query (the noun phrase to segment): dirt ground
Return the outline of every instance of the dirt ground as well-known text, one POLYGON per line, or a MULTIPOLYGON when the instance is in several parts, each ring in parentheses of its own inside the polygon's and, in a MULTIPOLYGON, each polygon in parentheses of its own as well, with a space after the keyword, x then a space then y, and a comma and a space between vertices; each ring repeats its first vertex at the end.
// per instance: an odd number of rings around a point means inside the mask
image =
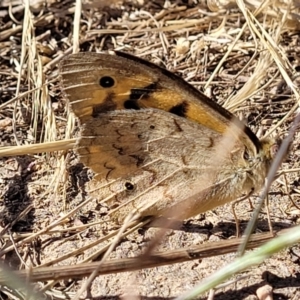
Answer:
MULTIPOLYGON (((19 146, 78 137, 78 123, 70 113, 58 80, 58 65, 64 55, 72 52, 72 46, 78 42, 78 51, 90 51, 121 50, 151 61, 174 72, 243 119, 259 137, 274 129, 272 135, 284 138, 295 115, 293 108, 297 102, 295 95, 285 82, 275 57, 282 57, 282 66, 296 86, 299 67, 300 36, 299 7, 296 1, 287 3, 270 1, 256 17, 269 34, 278 52, 273 54, 255 31, 246 25, 245 15, 235 2, 201 1, 112 1, 109 7, 106 1, 84 1, 80 19, 75 19, 75 1, 30 1, 30 6, 25 8, 20 1, 0 1, 0 96, 0 124, 1 146, 19 146), (79 25, 79 32, 73 32, 74 25, 79 25)), ((88 197, 85 187, 89 178, 89 172, 79 161, 73 150, 48 153, 45 148, 40 154, 6 156, 0 159, 1 259, 15 270, 39 266, 75 265, 87 260, 108 242, 96 242, 118 227, 107 218, 108 207, 102 206, 93 198, 84 205, 79 207, 88 197), (40 234, 36 234, 67 215, 60 224, 40 234), (84 251, 83 247, 93 242, 94 246, 84 251)), ((135 271, 98 276, 93 282, 91 289, 90 299, 117 299, 121 298, 169 299, 180 295, 235 259, 235 252, 222 255, 135 271)), ((232 277, 228 285, 216 290, 213 299, 265 299, 257 291, 268 284, 273 290, 273 299, 300 299, 300 245, 295 245, 266 260, 261 264, 232 277)), ((166 251, 235 238, 235 223, 230 203, 188 220, 179 229, 169 229, 154 251, 166 251)), ((282 175, 273 184, 269 194, 269 208, 273 230, 287 229, 299 223, 299 210, 290 199, 299 205, 299 133, 296 132, 289 154, 281 167, 282 175)), ((135 257, 143 252, 160 229, 154 228, 142 228, 124 237, 107 259, 135 257)), ((36 283, 38 289, 44 288, 45 297, 53 299, 72 299, 86 279, 70 279, 56 281, 36 283)), ((248 201, 244 201, 235 207, 243 231, 253 212, 248 201)), ((257 221, 256 233, 269 232, 265 207, 257 221)), ((1 299, 20 299, 12 290, 1 286, 1 299)), ((248 8, 253 14, 258 4, 245 2, 248 8)), ((251 199, 254 206, 257 200, 255 195, 251 199)), ((209 297, 206 293, 198 298, 205 299, 209 297)))

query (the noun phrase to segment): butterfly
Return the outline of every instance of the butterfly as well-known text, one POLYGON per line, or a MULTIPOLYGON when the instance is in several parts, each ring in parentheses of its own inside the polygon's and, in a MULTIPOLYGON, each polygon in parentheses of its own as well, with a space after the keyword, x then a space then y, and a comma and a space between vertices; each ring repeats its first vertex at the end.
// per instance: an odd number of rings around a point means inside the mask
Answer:
POLYGON ((119 51, 111 54, 85 52, 70 55, 61 61, 60 74, 62 89, 81 125, 81 134, 76 147, 80 161, 94 172, 92 195, 114 207, 111 216, 120 222, 130 213, 136 212, 137 216, 164 216, 185 219, 234 200, 244 194, 249 195, 262 187, 277 148, 276 142, 272 139, 258 139, 256 135, 235 116, 179 77, 169 71, 147 61, 119 51))

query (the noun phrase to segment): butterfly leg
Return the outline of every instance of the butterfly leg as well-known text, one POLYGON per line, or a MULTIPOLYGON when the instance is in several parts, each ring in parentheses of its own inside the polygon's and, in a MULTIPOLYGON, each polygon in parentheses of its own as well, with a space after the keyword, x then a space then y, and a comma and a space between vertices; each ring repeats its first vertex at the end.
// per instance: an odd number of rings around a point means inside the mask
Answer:
POLYGON ((235 208, 236 204, 247 199, 249 199, 249 197, 253 194, 254 190, 251 190, 247 195, 243 196, 239 199, 233 202, 231 206, 232 208, 232 210, 234 217, 236 225, 236 237, 239 238, 240 236, 240 230, 238 217, 235 211, 235 208))

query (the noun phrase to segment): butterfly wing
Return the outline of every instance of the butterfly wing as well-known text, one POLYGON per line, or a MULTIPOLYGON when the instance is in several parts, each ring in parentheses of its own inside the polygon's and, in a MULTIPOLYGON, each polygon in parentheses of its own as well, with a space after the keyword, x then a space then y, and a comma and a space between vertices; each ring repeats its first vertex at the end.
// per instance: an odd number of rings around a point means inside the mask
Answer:
POLYGON ((130 109, 157 108, 191 120, 210 128, 220 133, 225 133, 230 127, 233 135, 239 136, 251 151, 258 151, 260 144, 254 133, 228 111, 207 97, 182 79, 171 72, 147 61, 125 53, 117 52, 113 55, 108 54, 85 52, 70 55, 62 61, 60 73, 62 78, 62 84, 67 97, 76 116, 83 122, 104 112, 122 109, 130 109))
POLYGON ((176 216, 182 218, 200 213, 234 199, 243 192, 247 178, 246 171, 240 169, 246 166, 243 157, 244 147, 238 140, 223 144, 224 136, 204 126, 162 111, 154 109, 146 109, 141 111, 127 110, 114 111, 99 115, 99 117, 87 122, 83 127, 82 136, 79 140, 77 148, 81 161, 95 172, 93 187, 94 193, 99 200, 104 200, 114 205, 120 205, 114 214, 120 221, 130 212, 136 210, 142 215, 159 215, 172 212, 172 207, 176 208, 176 216), (236 185, 232 187, 232 181, 236 181, 236 185))

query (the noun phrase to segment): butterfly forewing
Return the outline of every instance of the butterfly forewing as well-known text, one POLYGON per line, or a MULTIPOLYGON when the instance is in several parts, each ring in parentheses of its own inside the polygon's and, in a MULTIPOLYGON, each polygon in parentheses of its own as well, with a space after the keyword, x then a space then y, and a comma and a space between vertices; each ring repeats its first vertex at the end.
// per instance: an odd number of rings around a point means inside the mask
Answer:
POLYGON ((62 83, 66 94, 76 115, 80 119, 84 121, 89 117, 94 116, 98 113, 102 113, 110 110, 123 109, 158 108, 192 120, 202 124, 216 131, 223 133, 228 129, 228 125, 234 118, 238 129, 243 131, 244 125, 229 112, 208 98, 179 77, 168 71, 146 61, 130 55, 117 52, 116 55, 103 54, 97 53, 80 53, 72 55, 63 60, 61 67, 62 83))

